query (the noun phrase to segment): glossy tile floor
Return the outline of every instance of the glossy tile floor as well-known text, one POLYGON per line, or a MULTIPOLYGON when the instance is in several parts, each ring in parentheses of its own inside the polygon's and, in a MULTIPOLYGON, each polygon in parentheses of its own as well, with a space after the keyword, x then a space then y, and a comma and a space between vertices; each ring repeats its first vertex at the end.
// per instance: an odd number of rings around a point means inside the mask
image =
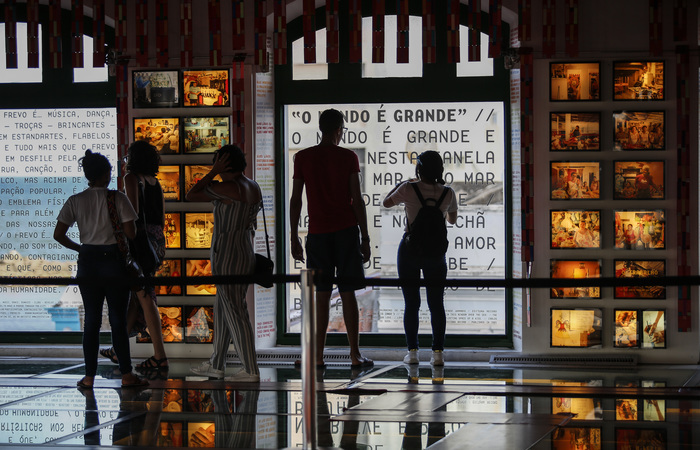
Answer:
MULTIPOLYGON (((605 449, 700 448, 700 366, 643 366, 609 369, 500 367, 482 363, 450 363, 442 370, 434 370, 426 363, 413 368, 394 362, 378 362, 374 368, 361 372, 344 365, 331 365, 318 373, 318 446, 351 449, 605 449)), ((210 380, 189 374, 189 367, 197 361, 172 360, 168 373, 147 373, 152 382, 147 389, 121 389, 115 367, 103 359, 93 392, 75 389, 84 369, 79 359, 0 358, 0 448, 77 448, 120 447, 299 448, 303 446, 301 373, 286 362, 261 365, 262 383, 254 384, 210 380)))

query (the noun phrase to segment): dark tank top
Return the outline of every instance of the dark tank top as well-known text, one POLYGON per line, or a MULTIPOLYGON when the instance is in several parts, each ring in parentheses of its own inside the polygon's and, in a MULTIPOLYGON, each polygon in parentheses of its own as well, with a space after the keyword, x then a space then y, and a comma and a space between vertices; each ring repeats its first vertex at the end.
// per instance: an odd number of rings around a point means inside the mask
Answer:
POLYGON ((163 196, 161 187, 159 181, 156 179, 156 184, 152 185, 145 181, 143 181, 144 187, 144 195, 143 204, 139 206, 144 210, 146 224, 161 225, 164 212, 163 209, 163 196))

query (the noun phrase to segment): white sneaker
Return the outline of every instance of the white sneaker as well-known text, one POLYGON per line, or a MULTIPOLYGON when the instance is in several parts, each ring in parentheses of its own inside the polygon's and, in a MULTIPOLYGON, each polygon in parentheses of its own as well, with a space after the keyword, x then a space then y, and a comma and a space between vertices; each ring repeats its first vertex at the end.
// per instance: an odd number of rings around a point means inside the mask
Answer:
POLYGON ((430 363, 434 366, 444 366, 444 356, 443 351, 439 350, 437 350, 432 352, 432 355, 430 363))
POLYGON ((230 376, 225 377, 225 381, 247 382, 258 383, 260 382, 260 378, 259 374, 250 374, 243 370, 242 370, 230 376))
POLYGON ((445 367, 441 366, 434 365, 432 369, 432 384, 435 385, 440 385, 444 384, 444 368, 445 367))
POLYGON ((224 370, 214 369, 210 361, 205 361, 200 364, 196 366, 191 367, 190 370, 193 373, 201 376, 205 376, 213 378, 223 378, 225 373, 224 370))
POLYGON ((417 349, 411 349, 404 358, 403 361, 406 364, 418 364, 420 363, 419 354, 417 349))

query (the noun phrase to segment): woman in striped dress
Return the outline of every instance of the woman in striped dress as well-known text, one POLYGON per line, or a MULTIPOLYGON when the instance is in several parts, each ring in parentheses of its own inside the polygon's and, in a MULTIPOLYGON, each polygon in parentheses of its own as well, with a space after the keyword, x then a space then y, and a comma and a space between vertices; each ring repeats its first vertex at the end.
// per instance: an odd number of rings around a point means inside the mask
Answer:
MULTIPOLYGON (((186 196, 187 201, 211 201, 214 205, 214 226, 211 250, 212 275, 249 275, 254 272, 255 258, 252 239, 256 225, 256 218, 263 202, 259 184, 243 175, 247 164, 242 150, 235 145, 226 145, 215 153, 213 169, 190 189, 186 196), (212 180, 218 175, 222 178, 222 183, 212 180)), ((218 378, 224 377, 227 350, 231 338, 244 369, 227 378, 234 381, 259 382, 259 371, 256 358, 253 328, 250 321, 246 302, 247 284, 224 284, 217 287, 214 309, 214 350, 210 359, 191 369, 195 374, 218 378)))

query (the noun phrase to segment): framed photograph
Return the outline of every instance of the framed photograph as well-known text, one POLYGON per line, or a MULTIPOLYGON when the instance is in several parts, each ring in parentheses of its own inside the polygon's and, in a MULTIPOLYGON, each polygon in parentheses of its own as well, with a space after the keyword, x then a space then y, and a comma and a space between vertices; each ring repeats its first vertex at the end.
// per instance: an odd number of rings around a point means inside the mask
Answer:
POLYGON ((211 248, 212 234, 213 236, 214 217, 213 213, 209 212, 185 212, 185 249, 206 249, 211 248))
MULTIPOLYGON (((665 260, 618 260, 614 260, 615 270, 615 278, 641 278, 664 277, 666 273, 665 270, 665 260)), ((666 299, 666 286, 615 286, 614 291, 614 299, 666 299)))
POLYGON ((187 389, 187 402, 186 411, 190 412, 207 413, 211 413, 215 412, 215 406, 212 395, 212 389, 187 389))
POLYGON ((640 346, 639 331, 639 314, 637 310, 628 310, 614 309, 614 347, 623 348, 635 348, 640 346))
POLYGON ((185 306, 186 323, 185 334, 185 342, 190 343, 209 343, 213 342, 214 325, 213 324, 213 306, 185 306))
POLYGON ((571 450, 574 445, 587 449, 594 450, 602 450, 602 445, 601 436, 602 428, 584 427, 568 427, 560 427, 555 430, 552 437, 552 450, 571 450))
POLYGON ((181 229, 181 212, 165 212, 165 218, 164 233, 166 240, 166 249, 178 249, 182 248, 181 229))
POLYGON ((184 447, 203 447, 208 446, 210 442, 214 442, 215 428, 214 422, 187 422, 187 442, 184 447))
POLYGON ((183 88, 183 106, 188 107, 206 107, 219 106, 226 107, 230 106, 230 100, 229 93, 230 85, 229 70, 184 70, 182 78, 183 88))
MULTIPOLYGON (((208 259, 185 259, 186 271, 186 277, 197 277, 212 276, 210 260, 208 259)), ((186 294, 188 295, 205 296, 216 295, 216 286, 213 284, 195 284, 195 285, 186 285, 186 294)))
MULTIPOLYGON (((601 260, 558 260, 552 259, 550 262, 550 278, 555 279, 564 279, 599 278, 601 273, 601 260)), ((601 298, 600 287, 557 287, 550 288, 550 298, 569 299, 597 299, 601 298)))
MULTIPOLYGON (((666 399, 652 399, 646 398, 642 400, 643 403, 642 408, 642 420, 646 421, 665 422, 666 414, 666 399)), ((642 380, 641 386, 645 388, 653 388, 666 387, 666 383, 646 380, 642 380)))
POLYGON ((650 310, 642 310, 642 323, 643 327, 642 340, 642 348, 666 348, 665 330, 667 326, 666 327, 665 309, 657 310, 648 309, 650 310))
MULTIPOLYGON (((184 423, 179 421, 169 421, 160 421, 159 428, 159 432, 156 433, 155 445, 158 447, 184 447, 184 423)), ((179 403, 180 409, 171 412, 182 412, 182 398, 179 403)), ((169 391, 178 391, 173 389, 165 389, 165 397, 167 397, 169 391)), ((169 411, 164 403, 163 409, 165 411, 169 411)))
POLYGON ((157 118, 134 118, 134 140, 145 140, 154 145, 160 154, 176 154, 180 153, 179 146, 180 139, 179 135, 180 133, 179 118, 175 117, 161 117, 157 118))
POLYGON ((600 113, 596 112, 592 113, 565 113, 558 112, 554 113, 550 113, 550 151, 600 151, 600 113))
POLYGON ((230 143, 230 132, 229 117, 189 117, 183 119, 184 153, 213 153, 221 147, 230 143))
POLYGON ((581 200, 600 199, 600 162, 592 162, 553 161, 550 164, 550 199, 555 200, 581 200))
POLYGON ((664 61, 617 61, 613 63, 613 100, 665 100, 664 95, 664 61))
POLYGON ((646 200, 653 199, 665 199, 665 161, 644 161, 614 161, 614 180, 613 199, 642 199, 646 200))
POLYGON ((550 63, 550 101, 600 101, 600 63, 596 62, 567 62, 565 63, 550 63))
MULTIPOLYGON (((211 170, 212 165, 183 165, 184 179, 184 193, 188 192, 193 186, 211 170)), ((222 181, 221 178, 218 174, 213 180, 222 181)))
POLYGON ((665 210, 614 210, 615 249, 638 250, 661 250, 666 248, 665 241, 665 210))
POLYGON ((646 427, 642 428, 615 428, 615 449, 632 449, 645 447, 663 449, 669 448, 665 429, 652 429, 646 427))
POLYGON ((132 88, 133 96, 133 108, 161 108, 176 107, 180 106, 179 85, 178 71, 158 70, 160 71, 133 71, 132 76, 133 84, 132 88))
POLYGON ((179 343, 184 341, 183 318, 183 310, 182 306, 158 306, 161 318, 163 339, 166 343, 168 342, 179 343))
MULTIPOLYGON (((182 259, 177 259, 170 258, 165 259, 154 275, 156 277, 182 277, 182 259)), ((175 295, 182 295, 182 285, 157 285, 155 286, 156 295, 160 296, 175 295)))
POLYGON ((632 150, 661 150, 665 149, 665 111, 623 111, 613 113, 614 123, 614 145, 613 149, 617 151, 632 150))
POLYGON ((550 248, 555 249, 594 249, 601 248, 600 237, 600 210, 550 210, 551 226, 551 243, 550 248))
POLYGON ((621 421, 639 421, 638 400, 636 399, 616 399, 615 402, 616 420, 621 421))
POLYGON ((563 347, 600 348, 602 345, 602 325, 603 321, 602 310, 597 308, 556 309, 552 308, 550 312, 550 319, 551 323, 550 328, 551 333, 550 338, 550 347, 563 347))
POLYGON ((156 176, 160 183, 163 191, 165 201, 182 201, 181 176, 180 165, 161 165, 156 176))
POLYGON ((182 412, 184 409, 184 395, 182 390, 178 389, 173 389, 169 388, 163 390, 163 412, 182 412))

